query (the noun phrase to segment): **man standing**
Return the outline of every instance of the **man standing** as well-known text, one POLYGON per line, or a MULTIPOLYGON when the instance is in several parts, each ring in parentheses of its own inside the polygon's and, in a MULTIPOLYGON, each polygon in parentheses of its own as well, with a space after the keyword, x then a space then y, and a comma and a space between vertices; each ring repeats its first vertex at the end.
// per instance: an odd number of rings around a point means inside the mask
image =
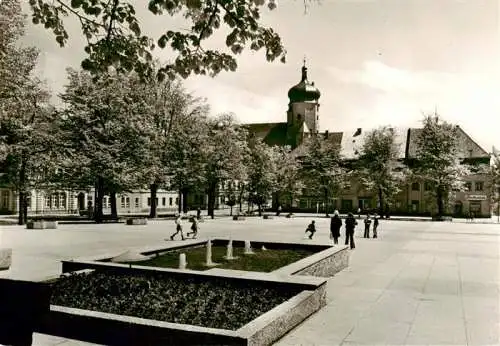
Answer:
POLYGON ((357 222, 354 218, 353 214, 350 211, 345 221, 346 229, 346 238, 345 245, 348 245, 350 242, 350 248, 353 249, 355 248, 354 240, 354 236, 355 228, 357 224, 357 222))
POLYGON ((373 238, 377 238, 378 237, 377 230, 379 223, 379 217, 376 213, 374 216, 373 237, 373 238))
POLYGON ((365 219, 364 222, 365 226, 364 233, 364 238, 369 238, 369 234, 370 230, 371 220, 369 214, 367 214, 365 219))
POLYGON ((342 221, 340 218, 339 213, 336 209, 333 216, 331 219, 330 229, 331 235, 334 241, 334 244, 338 244, 338 239, 340 236, 340 229, 342 225, 342 221))
POLYGON ((175 215, 177 216, 175 221, 176 227, 176 232, 170 236, 170 240, 174 240, 174 237, 180 232, 182 240, 185 240, 183 233, 182 226, 182 218, 180 214, 175 215))

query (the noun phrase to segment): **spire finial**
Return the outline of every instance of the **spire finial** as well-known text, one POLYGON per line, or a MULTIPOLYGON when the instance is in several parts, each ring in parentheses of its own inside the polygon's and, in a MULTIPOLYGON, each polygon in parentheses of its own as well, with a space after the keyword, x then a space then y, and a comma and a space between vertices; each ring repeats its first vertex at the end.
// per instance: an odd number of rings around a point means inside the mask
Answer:
POLYGON ((301 81, 306 81, 307 79, 307 73, 306 60, 306 56, 304 55, 303 63, 304 63, 303 67, 302 68, 302 76, 301 81))

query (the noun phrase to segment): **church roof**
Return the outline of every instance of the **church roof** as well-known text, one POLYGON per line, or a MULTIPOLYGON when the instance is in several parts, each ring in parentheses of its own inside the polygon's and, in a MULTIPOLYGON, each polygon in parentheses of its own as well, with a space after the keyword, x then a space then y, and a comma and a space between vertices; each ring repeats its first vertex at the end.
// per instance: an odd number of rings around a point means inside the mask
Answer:
POLYGON ((279 123, 251 123, 243 125, 248 129, 248 131, 258 137, 266 143, 271 146, 275 145, 282 146, 286 145, 287 137, 287 122, 281 122, 279 123))
POLYGON ((320 91, 315 87, 314 82, 309 82, 307 74, 307 68, 304 60, 304 65, 302 68, 302 77, 300 82, 288 90, 289 103, 309 101, 314 101, 319 99, 321 95, 320 91))

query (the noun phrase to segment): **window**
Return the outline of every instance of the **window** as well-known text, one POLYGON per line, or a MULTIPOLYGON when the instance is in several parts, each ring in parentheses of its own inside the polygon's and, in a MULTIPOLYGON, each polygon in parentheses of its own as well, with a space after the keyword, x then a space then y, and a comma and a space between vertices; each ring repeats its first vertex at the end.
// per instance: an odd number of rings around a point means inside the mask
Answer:
POLYGON ((169 199, 169 205, 172 206, 173 204, 173 199, 171 196, 169 199))
POLYGON ((151 206, 151 199, 149 196, 147 199, 147 206, 151 206))
POLYGON ((26 199, 26 207, 29 209, 31 209, 31 196, 27 196, 26 199))
POLYGON ((425 191, 431 191, 432 189, 433 184, 430 182, 426 182, 425 181, 424 186, 425 191))
POLYGON ((162 206, 166 206, 166 197, 163 197, 162 200, 162 206))
POLYGON ((2 208, 7 209, 9 205, 9 191, 4 190, 3 192, 2 190, 2 208))
POLYGON ((412 191, 420 191, 420 184, 417 182, 413 183, 412 184, 412 191))
POLYGON ((66 209, 66 193, 62 192, 60 194, 59 192, 60 204, 60 208, 66 209))
POLYGON ((126 204, 126 208, 130 208, 130 198, 128 197, 127 196, 125 200, 126 204))
POLYGON ((465 186, 466 191, 471 191, 472 189, 472 184, 471 182, 467 182, 466 181, 465 186))
POLYGON ((417 200, 412 200, 411 203, 411 211, 414 212, 418 212, 419 210, 419 201, 417 200))
POLYGON ((475 190, 478 191, 483 191, 483 182, 475 182, 475 190))
POLYGON ((121 208, 125 208, 125 197, 122 196, 121 199, 121 208))
POLYGON ((135 208, 139 208, 139 198, 135 198, 135 208))
POLYGON ((58 193, 54 193, 52 196, 52 198, 54 202, 53 206, 56 208, 59 208, 60 204, 59 203, 59 198, 58 193))
POLYGON ((175 200, 175 205, 178 205, 179 204, 179 200, 178 196, 175 200))

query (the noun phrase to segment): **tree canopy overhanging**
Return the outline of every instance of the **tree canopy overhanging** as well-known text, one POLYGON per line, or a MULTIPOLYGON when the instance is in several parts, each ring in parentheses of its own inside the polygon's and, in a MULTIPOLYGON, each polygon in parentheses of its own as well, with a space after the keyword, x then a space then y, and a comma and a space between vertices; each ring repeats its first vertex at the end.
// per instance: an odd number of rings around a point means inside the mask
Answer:
MULTIPOLYGON (((279 35, 270 27, 264 25, 261 20, 261 12, 267 7, 270 11, 276 8, 276 0, 152 0, 142 2, 151 15, 183 16, 190 24, 190 29, 186 31, 167 29, 158 37, 150 37, 144 34, 136 11, 138 6, 124 0, 99 1, 95 0, 29 0, 32 13, 32 22, 52 31, 58 44, 62 47, 67 43, 69 36, 65 26, 65 17, 73 17, 79 20, 81 32, 88 41, 84 49, 88 56, 82 61, 82 68, 95 73, 106 71, 111 66, 115 67, 119 72, 135 70, 141 76, 150 75, 155 72, 160 80, 166 77, 173 78, 178 75, 185 78, 193 74, 216 76, 221 71, 234 71, 237 67, 237 56, 246 48, 256 51, 264 50, 267 61, 279 60, 285 63, 286 51, 279 35), (153 57, 152 52, 156 47, 163 48, 169 47, 178 55, 174 61, 164 64, 158 71, 152 68, 153 57), (224 27, 229 30, 225 40, 226 51, 203 48, 203 43, 224 27)), ((310 0, 303 0, 305 7, 310 0)))

